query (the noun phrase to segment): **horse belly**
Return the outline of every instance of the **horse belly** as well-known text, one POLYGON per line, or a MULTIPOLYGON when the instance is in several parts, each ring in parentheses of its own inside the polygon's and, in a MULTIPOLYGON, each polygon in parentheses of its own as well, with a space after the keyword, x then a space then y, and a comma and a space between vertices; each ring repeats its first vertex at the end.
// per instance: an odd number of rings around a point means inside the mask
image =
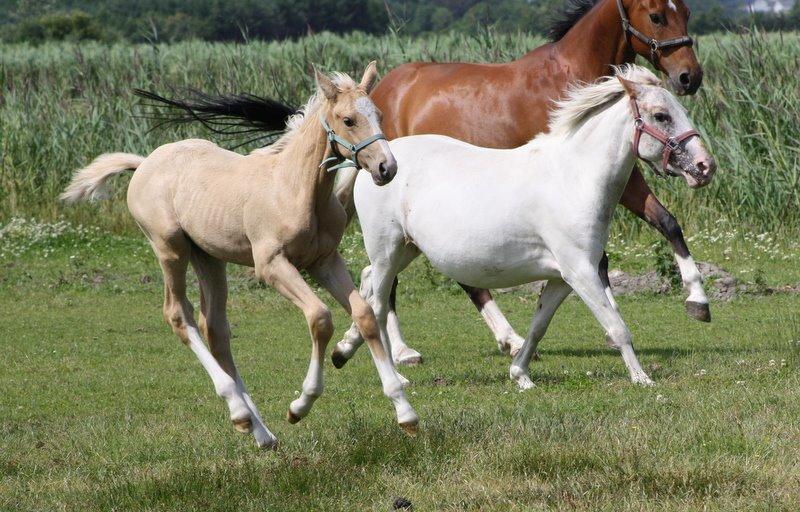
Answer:
MULTIPOLYGON (((557 263, 550 252, 541 240, 529 233, 524 234, 509 232, 500 227, 493 230, 454 228, 451 223, 449 228, 442 226, 440 230, 423 229, 415 232, 413 241, 437 270, 460 283, 483 288, 502 288, 520 285, 534 281, 556 277, 560 275, 557 263)), ((432 224, 428 223, 425 228, 434 228, 432 224)))

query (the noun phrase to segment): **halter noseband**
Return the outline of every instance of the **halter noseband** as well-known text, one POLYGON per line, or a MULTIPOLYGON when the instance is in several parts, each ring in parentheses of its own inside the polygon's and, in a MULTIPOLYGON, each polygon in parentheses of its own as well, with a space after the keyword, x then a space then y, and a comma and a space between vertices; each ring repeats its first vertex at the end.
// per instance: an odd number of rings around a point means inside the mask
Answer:
POLYGON ((623 5, 622 0, 617 0, 617 4, 621 19, 623 31, 635 37, 645 44, 649 46, 651 51, 651 62, 655 63, 657 57, 660 57, 661 50, 665 48, 687 46, 692 47, 694 43, 693 37, 687 36, 689 35, 661 41, 647 36, 632 26, 623 5))
POLYGON ((675 175, 668 170, 668 164, 673 152, 680 148, 681 144, 688 139, 696 136, 700 138, 700 134, 694 130, 690 130, 674 137, 670 137, 654 127, 647 125, 641 115, 635 98, 630 98, 630 105, 634 116, 635 128, 633 144, 634 153, 636 157, 646 162, 653 170, 656 175, 663 178, 667 175, 675 175), (662 161, 662 170, 660 170, 651 162, 642 158, 639 152, 639 145, 642 133, 646 133, 661 142, 664 146, 662 161))
POLYGON ((329 171, 335 171, 342 168, 349 167, 354 167, 359 170, 362 168, 358 161, 358 156, 359 152, 371 144, 379 140, 386 140, 385 135, 380 132, 365 139, 355 145, 336 134, 324 118, 320 117, 321 123, 326 132, 330 149, 334 156, 325 159, 319 166, 324 167, 329 171), (345 158, 338 149, 340 145, 351 152, 352 160, 345 158), (330 166, 332 164, 336 165, 330 166))

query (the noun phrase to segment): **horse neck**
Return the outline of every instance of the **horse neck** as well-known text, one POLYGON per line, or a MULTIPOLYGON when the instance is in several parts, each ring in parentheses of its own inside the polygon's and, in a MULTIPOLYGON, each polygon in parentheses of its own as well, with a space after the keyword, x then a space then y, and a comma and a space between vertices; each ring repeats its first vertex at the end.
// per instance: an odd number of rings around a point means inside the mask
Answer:
POLYGON ((610 74, 611 66, 634 62, 636 55, 628 43, 626 34, 623 30, 616 0, 601 0, 598 4, 575 24, 562 39, 555 43, 557 53, 573 75, 573 79, 591 81, 601 76, 610 74))
MULTIPOLYGON (((622 100, 609 107, 604 111, 588 119, 579 127, 569 134, 549 134, 544 137, 558 137, 563 141, 562 145, 553 145, 558 154, 575 155, 584 162, 573 160, 571 165, 560 173, 566 183, 580 191, 587 206, 599 206, 610 213, 619 201, 633 169, 634 159, 632 139, 633 133, 633 121, 628 109, 627 101, 622 100)), ((546 140, 545 147, 550 143, 546 140)))
POLYGON ((308 112, 293 138, 281 152, 280 156, 282 164, 280 167, 287 185, 287 191, 295 195, 301 201, 307 202, 317 211, 328 205, 334 188, 335 174, 319 167, 330 151, 326 133, 320 121, 320 117, 327 116, 329 108, 324 105, 319 108, 308 112))

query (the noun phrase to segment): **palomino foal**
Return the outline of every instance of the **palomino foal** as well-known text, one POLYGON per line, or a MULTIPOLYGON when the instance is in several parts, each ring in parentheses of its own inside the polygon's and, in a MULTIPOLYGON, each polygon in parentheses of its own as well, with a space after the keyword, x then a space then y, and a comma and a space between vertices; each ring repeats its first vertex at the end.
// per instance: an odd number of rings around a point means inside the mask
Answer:
POLYGON ((258 277, 296 304, 304 313, 312 339, 312 356, 300 396, 289 405, 288 420, 293 423, 305 417, 323 390, 322 368, 326 347, 333 333, 331 313, 299 273, 304 268, 349 312, 369 344, 386 395, 393 401, 399 424, 412 433, 416 428, 418 418, 404 395, 402 385, 383 346, 373 311, 355 290, 343 260, 337 249, 347 221, 344 209, 332 194, 335 174, 328 169, 349 159, 369 170, 374 183, 382 186, 394 179, 396 162, 380 131, 379 115, 368 95, 378 79, 375 63, 371 62, 358 86, 350 77, 338 73, 332 78, 316 72, 318 91, 288 124, 288 132, 272 146, 244 156, 222 149, 206 140, 187 140, 162 146, 146 157, 118 153, 104 155, 76 174, 62 198, 69 202, 99 197, 108 178, 128 170, 135 170, 127 194, 128 208, 149 240, 163 271, 165 286, 164 316, 177 336, 194 352, 212 379, 217 394, 227 402, 235 429, 245 433, 252 432, 259 447, 275 447, 277 440, 265 426, 238 373, 230 349, 230 335, 226 312, 227 289, 226 262, 254 266, 258 277), (186 270, 191 262, 200 281, 201 303, 199 329, 186 293, 186 270))
MULTIPOLYGON (((442 274, 470 286, 490 289, 515 286, 538 280, 547 280, 526 341, 513 360, 509 374, 522 390, 533 386, 528 373, 530 359, 558 306, 574 289, 606 331, 609 344, 620 350, 633 383, 651 384, 634 353, 631 335, 620 314, 609 287, 599 273, 614 211, 638 157, 653 166, 656 172, 683 177, 689 187, 700 181, 711 181, 716 165, 690 124, 684 109, 649 70, 635 66, 619 69, 620 74, 592 85, 571 89, 551 115, 550 133, 540 135, 525 145, 511 150, 486 149, 440 135, 418 135, 391 140, 390 146, 399 163, 396 180, 382 188, 370 187, 361 175, 356 179, 354 199, 372 269, 371 282, 375 310, 384 338, 390 341, 389 306, 392 284, 397 274, 422 252, 442 274)), ((337 366, 353 355, 359 340, 346 339, 338 344, 332 355, 337 366)))

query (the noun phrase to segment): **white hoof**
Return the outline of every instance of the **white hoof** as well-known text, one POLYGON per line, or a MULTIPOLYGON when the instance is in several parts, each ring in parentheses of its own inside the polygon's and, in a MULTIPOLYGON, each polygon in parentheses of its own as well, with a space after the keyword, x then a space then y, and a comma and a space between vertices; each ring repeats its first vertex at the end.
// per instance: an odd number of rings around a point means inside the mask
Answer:
POLYGON ((523 392, 531 389, 535 387, 535 385, 529 376, 522 376, 516 379, 516 383, 518 387, 520 392, 523 392))
POLYGON ((631 380, 635 384, 648 387, 655 385, 655 382, 651 379, 646 374, 642 372, 641 374, 634 375, 631 380))
POLYGON ((516 383, 520 391, 524 391, 535 387, 535 385, 531 379, 527 371, 517 366, 512 365, 509 372, 511 380, 516 383))
POLYGON ((410 366, 416 366, 422 363, 423 359, 421 354, 415 350, 408 347, 405 347, 393 355, 393 358, 395 365, 410 366))

